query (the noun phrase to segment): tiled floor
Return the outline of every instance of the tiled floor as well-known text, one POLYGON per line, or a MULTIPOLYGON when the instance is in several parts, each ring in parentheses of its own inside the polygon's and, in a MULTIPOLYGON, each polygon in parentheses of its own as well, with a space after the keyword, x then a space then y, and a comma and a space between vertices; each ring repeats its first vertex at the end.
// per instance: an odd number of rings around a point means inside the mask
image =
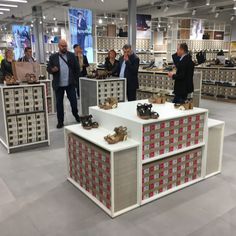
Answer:
MULTIPOLYGON (((219 103, 203 100, 202 106, 210 109, 210 117, 226 121, 223 169, 222 174, 156 201, 112 220, 108 216, 86 197, 66 181, 66 173, 65 168, 66 164, 63 137, 63 131, 55 130, 55 117, 50 117, 51 128, 51 146, 47 148, 42 148, 21 153, 7 155, 5 150, 0 144, 0 236, 101 236, 131 236, 135 235, 140 236, 158 235, 169 236, 232 236, 236 235, 236 158, 235 154, 236 148, 236 124, 235 120, 236 108, 234 104, 219 103)), ((68 114, 66 122, 72 124, 73 118, 68 114)))

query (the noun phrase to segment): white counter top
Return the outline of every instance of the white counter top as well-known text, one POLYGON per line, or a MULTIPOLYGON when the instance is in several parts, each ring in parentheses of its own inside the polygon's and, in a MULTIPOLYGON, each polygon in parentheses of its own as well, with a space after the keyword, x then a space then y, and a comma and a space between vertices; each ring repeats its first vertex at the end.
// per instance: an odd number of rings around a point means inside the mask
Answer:
POLYGON ((127 80, 125 78, 113 77, 112 77, 105 79, 93 79, 85 77, 81 77, 80 79, 90 81, 94 81, 98 82, 96 81, 101 82, 112 81, 123 80, 127 80))

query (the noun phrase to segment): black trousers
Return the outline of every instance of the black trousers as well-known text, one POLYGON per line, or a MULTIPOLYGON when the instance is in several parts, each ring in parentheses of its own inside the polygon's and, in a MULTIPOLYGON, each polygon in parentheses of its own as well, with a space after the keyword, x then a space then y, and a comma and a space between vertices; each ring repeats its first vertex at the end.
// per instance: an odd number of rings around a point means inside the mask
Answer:
POLYGON ((173 103, 184 103, 186 100, 188 95, 175 95, 174 100, 173 98, 173 103))
POLYGON ((128 89, 127 92, 127 97, 128 101, 135 101, 136 99, 136 89, 128 89))
POLYGON ((57 115, 58 123, 61 124, 64 122, 64 104, 63 99, 64 101, 64 94, 66 90, 67 98, 69 99, 72 111, 72 113, 75 118, 78 117, 78 111, 77 104, 76 91, 74 86, 72 85, 68 85, 70 86, 62 87, 58 87, 55 91, 56 99, 57 115))

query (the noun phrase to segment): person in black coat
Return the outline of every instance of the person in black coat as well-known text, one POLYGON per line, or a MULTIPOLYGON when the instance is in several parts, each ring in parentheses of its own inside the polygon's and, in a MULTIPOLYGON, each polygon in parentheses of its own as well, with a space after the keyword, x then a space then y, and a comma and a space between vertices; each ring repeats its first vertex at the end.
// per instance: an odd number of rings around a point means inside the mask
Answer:
POLYGON ((77 101, 75 88, 76 88, 78 81, 80 70, 79 64, 74 54, 68 51, 67 50, 67 42, 61 39, 58 45, 59 49, 59 53, 56 53, 50 56, 49 61, 47 68, 48 72, 53 75, 53 79, 52 84, 55 91, 56 97, 57 114, 58 122, 57 128, 62 128, 64 125, 64 107, 63 103, 64 95, 65 91, 70 102, 72 110, 72 114, 73 114, 77 122, 80 122, 80 118, 78 114, 77 101))
POLYGON ((76 42, 80 45, 84 53, 85 51, 85 41, 87 26, 86 19, 85 21, 84 16, 82 12, 79 12, 78 15, 78 21, 77 25, 78 29, 78 38, 77 36, 78 42, 76 42))
POLYGON ((111 50, 108 52, 108 56, 105 60, 104 68, 113 76, 116 76, 116 78, 119 74, 119 61, 117 60, 116 59, 117 54, 115 50, 111 50))
POLYGON ((131 48, 131 45, 126 44, 123 48, 123 54, 124 54, 119 60, 119 77, 122 78, 126 78, 127 84, 127 97, 128 101, 132 101, 136 100, 136 90, 139 88, 138 77, 139 63, 140 61, 136 54, 134 54, 131 48))
POLYGON ((177 54, 180 58, 179 62, 176 65, 176 69, 177 67, 176 75, 171 72, 167 75, 175 81, 174 86, 174 91, 175 97, 173 101, 173 103, 184 103, 188 96, 188 94, 192 93, 194 90, 193 80, 194 70, 194 62, 193 62, 191 57, 188 53, 188 48, 187 44, 184 43, 179 45, 177 52, 177 54))

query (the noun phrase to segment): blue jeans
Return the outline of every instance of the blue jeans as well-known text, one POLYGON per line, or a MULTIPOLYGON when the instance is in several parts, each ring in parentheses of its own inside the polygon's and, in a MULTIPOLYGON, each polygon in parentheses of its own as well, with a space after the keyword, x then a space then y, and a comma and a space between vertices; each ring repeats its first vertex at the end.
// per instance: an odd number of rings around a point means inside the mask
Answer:
POLYGON ((76 118, 79 116, 78 113, 77 103, 76 92, 75 87, 71 85, 64 87, 59 87, 55 90, 56 98, 57 116, 58 122, 59 124, 63 124, 64 120, 64 104, 63 102, 64 98, 64 94, 66 90, 67 98, 69 99, 72 111, 73 116, 76 118))

